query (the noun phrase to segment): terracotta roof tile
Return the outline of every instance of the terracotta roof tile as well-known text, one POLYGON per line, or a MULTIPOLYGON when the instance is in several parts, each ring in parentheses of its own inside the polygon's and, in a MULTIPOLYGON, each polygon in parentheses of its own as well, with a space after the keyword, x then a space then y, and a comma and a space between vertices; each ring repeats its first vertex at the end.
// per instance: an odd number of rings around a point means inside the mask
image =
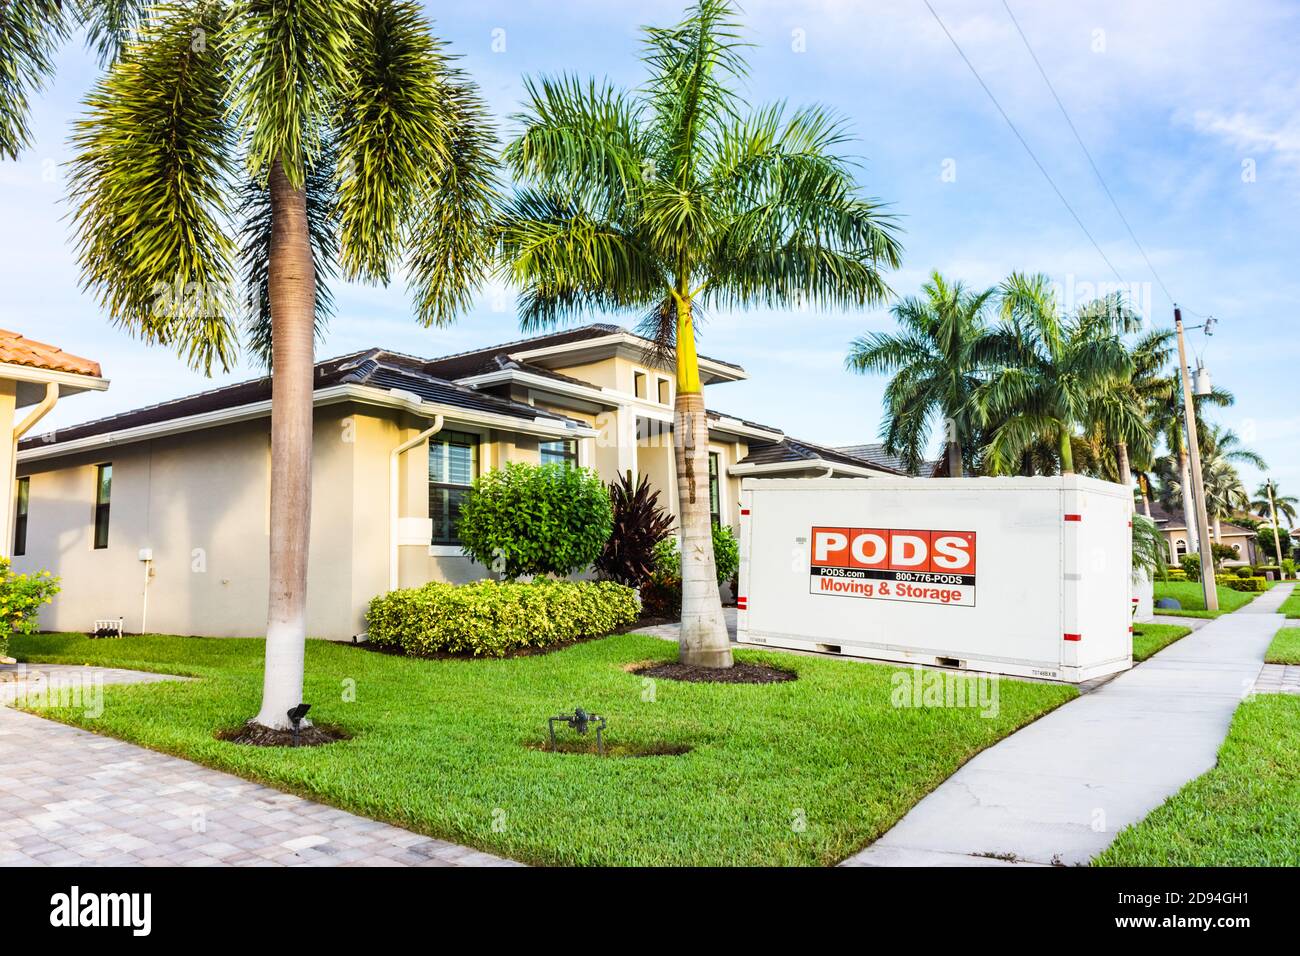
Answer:
POLYGON ((102 372, 99 363, 65 352, 54 346, 26 338, 13 331, 0 329, 0 362, 63 372, 100 377, 102 372))

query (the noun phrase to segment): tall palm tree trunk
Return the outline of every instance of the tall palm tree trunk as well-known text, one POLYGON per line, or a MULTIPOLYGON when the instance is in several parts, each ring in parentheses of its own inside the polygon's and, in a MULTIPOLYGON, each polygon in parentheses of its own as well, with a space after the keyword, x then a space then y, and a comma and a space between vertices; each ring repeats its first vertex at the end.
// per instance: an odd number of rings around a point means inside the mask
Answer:
POLYGON ((1120 483, 1131 492, 1133 483, 1133 476, 1129 456, 1127 443, 1123 441, 1118 441, 1116 449, 1120 483))
POLYGON ((305 190, 293 187, 278 160, 270 171, 272 214, 268 293, 273 328, 272 347, 271 480, 267 643, 262 705, 255 722, 271 728, 288 728, 287 711, 302 702, 306 624, 306 597, 311 505, 313 414, 315 276, 309 237, 305 190))
POLYGON ((679 653, 682 664, 726 669, 734 664, 719 594, 712 540, 707 460, 708 439, 706 413, 698 368, 689 298, 682 296, 677 299, 676 364, 677 385, 674 413, 674 440, 681 519, 682 545, 681 549, 682 603, 679 653))
POLYGON ((1139 485, 1141 493, 1142 508, 1144 516, 1149 519, 1152 518, 1149 485, 1149 481, 1144 473, 1139 479, 1139 485))
POLYGON ((949 477, 958 478, 963 476, 962 450, 959 442, 950 440, 946 445, 946 452, 949 477))
POLYGON ((1062 426, 1059 433, 1060 470, 1062 475, 1074 475, 1074 466, 1070 431, 1068 427, 1062 426))

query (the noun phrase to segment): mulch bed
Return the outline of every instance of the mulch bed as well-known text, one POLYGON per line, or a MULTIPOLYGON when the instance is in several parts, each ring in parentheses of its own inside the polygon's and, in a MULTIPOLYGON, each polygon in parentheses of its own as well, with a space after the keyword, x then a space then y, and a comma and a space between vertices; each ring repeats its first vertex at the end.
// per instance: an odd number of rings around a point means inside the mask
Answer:
MULTIPOLYGON (((291 747, 295 746, 292 730, 277 730, 249 722, 244 726, 216 733, 217 739, 243 745, 266 747, 291 747)), ((351 735, 340 729, 326 725, 311 725, 301 729, 298 736, 297 746, 304 747, 326 745, 337 741, 350 739, 351 735)))
POLYGON ((687 665, 677 662, 666 662, 638 669, 633 673, 650 678, 688 682, 711 683, 764 684, 785 682, 797 680, 797 673, 769 666, 737 662, 730 668, 710 668, 687 665))

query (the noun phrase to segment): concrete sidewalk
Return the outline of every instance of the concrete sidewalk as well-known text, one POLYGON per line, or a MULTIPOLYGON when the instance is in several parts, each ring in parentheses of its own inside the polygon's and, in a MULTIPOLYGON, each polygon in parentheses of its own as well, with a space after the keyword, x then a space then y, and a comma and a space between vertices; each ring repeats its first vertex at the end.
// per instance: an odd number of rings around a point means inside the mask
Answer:
POLYGON ((1239 611, 1217 618, 1094 692, 1081 696, 979 754, 926 797, 877 842, 842 863, 854 866, 934 866, 1083 864, 1106 848, 1122 828, 1139 820, 1192 779, 1213 767, 1237 704, 1252 691, 1261 672, 1264 651, 1285 618, 1276 611, 1294 585, 1280 584, 1239 611))

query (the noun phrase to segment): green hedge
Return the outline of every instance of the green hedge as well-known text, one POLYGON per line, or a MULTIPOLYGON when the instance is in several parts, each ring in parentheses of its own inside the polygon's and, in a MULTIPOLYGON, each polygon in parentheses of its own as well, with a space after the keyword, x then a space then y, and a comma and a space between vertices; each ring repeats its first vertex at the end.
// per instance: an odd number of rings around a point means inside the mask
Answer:
POLYGON ((1268 582, 1264 577, 1256 576, 1245 577, 1220 575, 1216 579, 1218 584, 1237 591, 1246 592, 1261 592, 1266 591, 1268 582))
POLYGON ((545 647, 583 638, 603 636, 637 619, 640 606, 634 589, 611 582, 563 581, 545 579, 529 583, 485 581, 461 585, 431 583, 422 587, 394 591, 373 599, 367 613, 368 638, 379 647, 399 649, 411 656, 427 656, 445 653, 478 656, 501 657, 514 650, 527 647, 545 647))

